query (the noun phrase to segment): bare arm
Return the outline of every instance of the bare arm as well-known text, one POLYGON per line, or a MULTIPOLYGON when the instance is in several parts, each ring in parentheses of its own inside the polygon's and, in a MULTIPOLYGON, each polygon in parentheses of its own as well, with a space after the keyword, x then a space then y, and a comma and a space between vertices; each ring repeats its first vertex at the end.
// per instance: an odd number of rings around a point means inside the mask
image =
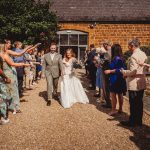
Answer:
POLYGON ((31 48, 26 51, 28 52, 34 50, 40 45, 42 44, 40 43, 38 43, 32 47, 31 48))
POLYGON ((31 46, 26 47, 23 51, 22 49, 22 52, 18 53, 11 50, 7 50, 7 53, 10 55, 18 57, 23 55, 25 52, 31 48, 31 46))
POLYGON ((4 60, 11 66, 16 67, 27 66, 31 66, 29 64, 21 63, 14 63, 6 53, 3 58, 4 58, 4 60))
POLYGON ((31 62, 35 65, 40 65, 40 62, 31 62))
POLYGON ((41 44, 42 43, 39 43, 34 46, 27 46, 24 50, 23 48, 22 52, 18 53, 11 50, 7 50, 7 53, 10 55, 18 57, 21 56, 26 52, 32 51, 33 50, 41 44))
POLYGON ((104 71, 106 75, 107 74, 112 74, 116 73, 116 72, 115 68, 114 70, 106 70, 104 71))

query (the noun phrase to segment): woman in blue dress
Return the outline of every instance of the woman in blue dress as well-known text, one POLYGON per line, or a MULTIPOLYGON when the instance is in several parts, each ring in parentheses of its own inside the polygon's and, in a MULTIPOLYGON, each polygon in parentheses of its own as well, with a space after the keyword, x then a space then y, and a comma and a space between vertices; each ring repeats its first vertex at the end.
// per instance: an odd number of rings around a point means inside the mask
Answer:
POLYGON ((106 70, 105 73, 105 74, 109 74, 110 75, 109 78, 109 85, 110 91, 112 102, 112 110, 109 115, 113 116, 114 115, 119 112, 120 113, 122 112, 123 100, 123 95, 126 91, 127 90, 126 86, 126 82, 121 72, 120 73, 120 69, 125 69, 125 64, 122 58, 122 49, 120 45, 118 44, 114 44, 112 47, 111 51, 112 55, 112 60, 110 64, 109 65, 110 70, 106 70), (119 104, 119 108, 118 112, 116 109, 117 101, 117 97, 118 95, 119 104))

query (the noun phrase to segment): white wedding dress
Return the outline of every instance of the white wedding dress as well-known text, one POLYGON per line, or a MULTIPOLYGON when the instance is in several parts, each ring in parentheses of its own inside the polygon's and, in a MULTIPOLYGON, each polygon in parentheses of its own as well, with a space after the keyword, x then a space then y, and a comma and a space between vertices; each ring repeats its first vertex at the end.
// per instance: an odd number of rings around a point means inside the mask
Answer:
POLYGON ((75 59, 71 59, 67 62, 64 58, 63 60, 64 68, 64 75, 65 76, 61 77, 60 84, 60 89, 61 95, 60 99, 61 105, 65 108, 69 108, 74 104, 78 102, 78 103, 82 103, 84 104, 89 103, 89 100, 81 84, 80 80, 76 77, 75 76, 75 75, 73 67, 73 60, 75 59))

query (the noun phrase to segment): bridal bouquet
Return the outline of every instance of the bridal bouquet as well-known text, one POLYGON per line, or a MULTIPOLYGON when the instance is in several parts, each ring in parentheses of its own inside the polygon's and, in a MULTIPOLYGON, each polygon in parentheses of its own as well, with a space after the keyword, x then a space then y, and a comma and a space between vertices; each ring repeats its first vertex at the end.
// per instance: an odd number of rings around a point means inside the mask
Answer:
POLYGON ((76 58, 74 61, 73 59, 73 68, 78 69, 82 68, 81 67, 81 65, 77 62, 76 58))

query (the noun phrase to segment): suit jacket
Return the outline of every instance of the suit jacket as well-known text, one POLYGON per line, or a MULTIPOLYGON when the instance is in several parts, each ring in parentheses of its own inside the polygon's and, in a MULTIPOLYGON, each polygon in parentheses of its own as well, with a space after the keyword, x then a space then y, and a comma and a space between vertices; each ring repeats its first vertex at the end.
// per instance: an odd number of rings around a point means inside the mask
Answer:
POLYGON ((123 70, 122 72, 124 76, 127 76, 127 82, 128 90, 130 90, 137 91, 146 89, 146 81, 144 73, 144 66, 140 66, 139 63, 144 63, 147 59, 146 53, 142 52, 138 47, 133 53, 131 57, 129 59, 127 67, 128 70, 123 70))
POLYGON ((62 56, 60 54, 56 53, 52 61, 50 54, 51 53, 48 53, 44 55, 43 66, 42 72, 46 75, 44 76, 48 76, 50 75, 54 78, 58 78, 60 75, 60 70, 63 71, 63 69, 62 56))
POLYGON ((88 65, 92 65, 93 63, 94 56, 96 55, 96 49, 92 50, 88 55, 88 61, 87 59, 88 65))

